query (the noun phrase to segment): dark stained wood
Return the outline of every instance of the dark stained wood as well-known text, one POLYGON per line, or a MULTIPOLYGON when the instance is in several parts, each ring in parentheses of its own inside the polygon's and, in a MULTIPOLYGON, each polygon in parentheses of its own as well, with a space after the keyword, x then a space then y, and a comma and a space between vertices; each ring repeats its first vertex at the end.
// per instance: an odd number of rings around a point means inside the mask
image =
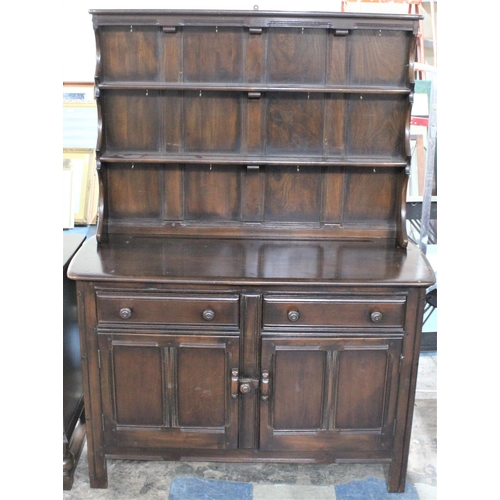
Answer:
POLYGON ((63 233, 63 240, 63 488, 68 491, 73 485, 75 472, 85 441, 85 421, 82 380, 82 373, 80 365, 79 333, 78 324, 76 283, 68 278, 67 273, 70 261, 85 240, 85 235, 63 233))
POLYGON ((79 251, 78 258, 72 261, 68 273, 72 279, 90 281, 103 280, 107 282, 145 282, 196 283, 205 286, 212 284, 230 285, 236 283, 254 285, 273 285, 294 282, 303 286, 327 285, 346 286, 414 286, 428 287, 433 283, 434 277, 431 267, 414 244, 409 243, 407 250, 395 247, 393 241, 379 240, 368 241, 346 240, 313 241, 195 238, 154 238, 113 236, 107 244, 98 244, 95 237, 89 238, 79 251))
POLYGON ((419 17, 334 13, 150 11, 92 11, 97 44, 96 89, 99 123, 97 158, 101 191, 98 234, 86 242, 71 263, 67 276, 77 281, 83 377, 87 416, 90 486, 104 488, 107 484, 106 460, 110 458, 312 462, 377 461, 389 464, 388 490, 404 491, 411 429, 425 289, 434 282, 434 273, 418 248, 407 240, 405 215, 409 157, 409 119, 413 93, 412 54, 419 17))

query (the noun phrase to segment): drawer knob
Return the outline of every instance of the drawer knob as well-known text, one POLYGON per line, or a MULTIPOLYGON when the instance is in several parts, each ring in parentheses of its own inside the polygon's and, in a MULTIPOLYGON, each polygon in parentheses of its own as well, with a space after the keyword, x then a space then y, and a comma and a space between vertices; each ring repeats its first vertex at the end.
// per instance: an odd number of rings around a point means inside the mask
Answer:
POLYGON ((381 321, 383 317, 382 313, 377 311, 376 312, 372 312, 370 317, 372 322, 377 323, 381 321))
POLYGON ((121 308, 119 313, 121 318, 124 319, 128 319, 131 317, 132 313, 132 312, 131 308, 125 307, 126 308, 121 308))
POLYGON ((289 320, 289 321, 294 322, 298 321, 300 317, 300 315, 299 311, 293 310, 291 311, 289 311, 287 315, 289 320))
POLYGON ((202 316, 204 320, 209 321, 213 320, 215 316, 215 312, 214 311, 210 309, 207 309, 203 311, 202 316))

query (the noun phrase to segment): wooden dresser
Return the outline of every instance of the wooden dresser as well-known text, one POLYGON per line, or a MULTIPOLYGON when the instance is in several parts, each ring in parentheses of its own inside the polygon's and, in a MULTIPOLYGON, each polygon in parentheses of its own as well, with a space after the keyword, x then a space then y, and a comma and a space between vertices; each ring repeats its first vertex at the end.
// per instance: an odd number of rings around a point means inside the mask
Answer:
POLYGON ((414 82, 413 59, 419 16, 320 13, 175 11, 97 11, 91 11, 97 44, 96 89, 99 116, 97 153, 100 187, 98 235, 88 240, 73 259, 68 274, 77 281, 90 479, 91 487, 107 487, 106 458, 171 460, 317 462, 379 462, 388 464, 388 490, 404 491, 408 458, 425 291, 435 277, 423 254, 406 237, 405 205, 409 166, 409 125, 414 82))

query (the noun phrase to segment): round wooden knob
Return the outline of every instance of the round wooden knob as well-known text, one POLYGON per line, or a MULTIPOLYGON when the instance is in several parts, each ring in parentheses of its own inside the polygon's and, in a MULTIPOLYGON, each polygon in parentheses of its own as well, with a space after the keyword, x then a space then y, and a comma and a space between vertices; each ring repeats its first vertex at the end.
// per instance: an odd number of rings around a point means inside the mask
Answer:
POLYGON ((121 308, 119 313, 121 318, 124 319, 128 319, 131 317, 132 313, 132 312, 131 308, 125 307, 126 308, 121 308))
POLYGON ((215 312, 214 311, 210 309, 207 309, 203 311, 202 316, 204 320, 209 321, 213 320, 215 316, 215 312))
POLYGON ((251 388, 250 389, 250 384, 246 383, 244 383, 240 385, 240 392, 244 394, 246 394, 250 392, 251 388))
POLYGON ((377 311, 376 312, 372 312, 370 317, 372 322, 377 323, 381 321, 383 317, 382 313, 377 311))
POLYGON ((295 310, 291 310, 293 311, 289 311, 287 316, 288 316, 289 321, 294 322, 298 321, 300 317, 300 315, 299 311, 295 310))

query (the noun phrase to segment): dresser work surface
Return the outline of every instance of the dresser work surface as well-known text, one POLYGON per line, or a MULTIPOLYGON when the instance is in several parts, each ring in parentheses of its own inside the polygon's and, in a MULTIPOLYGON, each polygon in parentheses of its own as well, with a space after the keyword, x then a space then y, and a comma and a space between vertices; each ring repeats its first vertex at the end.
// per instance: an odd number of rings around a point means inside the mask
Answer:
POLYGON ((419 17, 312 13, 157 11, 92 11, 97 47, 96 88, 99 116, 97 162, 100 184, 99 222, 96 236, 88 239, 72 261, 67 275, 77 282, 90 482, 92 487, 107 487, 106 459, 114 458, 264 462, 378 462, 388 464, 388 490, 404 492, 412 421, 425 294, 435 277, 424 255, 406 237, 405 205, 409 168, 409 120, 413 95, 413 56, 419 17))

